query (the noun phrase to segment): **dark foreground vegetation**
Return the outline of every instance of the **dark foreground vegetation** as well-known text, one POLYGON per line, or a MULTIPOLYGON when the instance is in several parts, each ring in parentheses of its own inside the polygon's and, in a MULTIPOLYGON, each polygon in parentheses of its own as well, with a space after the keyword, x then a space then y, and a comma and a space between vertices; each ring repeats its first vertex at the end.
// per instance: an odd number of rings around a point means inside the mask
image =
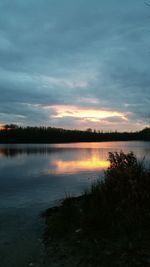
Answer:
POLYGON ((66 130, 61 128, 43 127, 24 127, 26 128, 15 126, 17 125, 5 125, 3 129, 0 130, 0 143, 56 143, 79 142, 89 142, 112 141, 124 141, 139 140, 150 141, 150 128, 146 128, 141 131, 137 132, 110 132, 96 131, 92 131, 92 129, 89 129, 85 131, 73 130, 66 130))
POLYGON ((150 266, 150 169, 144 167, 143 162, 139 163, 132 152, 127 154, 121 153, 109 153, 110 166, 104 175, 104 178, 96 183, 80 197, 67 197, 59 207, 48 209, 43 215, 46 221, 46 227, 44 237, 46 247, 52 266, 64 266, 79 266, 86 267, 90 266, 99 267, 125 267, 129 266, 134 267, 146 267, 150 266))

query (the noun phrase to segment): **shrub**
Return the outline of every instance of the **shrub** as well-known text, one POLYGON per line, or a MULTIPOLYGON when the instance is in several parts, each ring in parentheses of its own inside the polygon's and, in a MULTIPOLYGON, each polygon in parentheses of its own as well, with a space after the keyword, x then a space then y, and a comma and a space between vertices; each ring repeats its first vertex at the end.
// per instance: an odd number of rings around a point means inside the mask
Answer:
POLYGON ((133 267, 142 266, 149 266, 150 252, 149 253, 150 241, 150 231, 149 227, 150 223, 150 170, 145 168, 143 162, 139 163, 132 152, 125 154, 121 151, 120 153, 109 153, 110 166, 104 174, 104 179, 98 181, 91 186, 90 190, 88 190, 81 196, 77 198, 68 197, 63 201, 62 206, 50 211, 46 216, 47 228, 45 232, 45 241, 54 238, 58 238, 70 240, 69 246, 73 247, 75 253, 80 252, 86 263, 80 266, 87 266, 88 256, 92 260, 93 266, 100 266, 102 262, 104 266, 111 266, 113 261, 114 266, 129 266, 133 267), (85 254, 85 248, 89 250, 85 254), (79 249, 75 248, 78 243, 79 249), (107 256, 106 252, 110 253, 107 256))

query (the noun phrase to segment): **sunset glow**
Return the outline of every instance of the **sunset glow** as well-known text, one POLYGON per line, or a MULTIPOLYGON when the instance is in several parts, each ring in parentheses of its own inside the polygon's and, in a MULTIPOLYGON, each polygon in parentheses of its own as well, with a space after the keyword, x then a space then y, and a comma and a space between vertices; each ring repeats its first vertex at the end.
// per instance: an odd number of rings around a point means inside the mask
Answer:
POLYGON ((72 117, 80 119, 85 119, 90 121, 97 122, 101 120, 114 117, 118 117, 125 121, 128 120, 127 115, 128 114, 116 111, 104 110, 99 109, 83 108, 76 106, 72 106, 56 105, 51 107, 56 113, 56 115, 53 115, 53 118, 57 118, 72 117))
POLYGON ((0 131, 2 131, 6 129, 5 127, 1 126, 0 127, 0 131))
POLYGON ((66 173, 71 173, 75 174, 84 171, 100 171, 109 167, 109 162, 106 160, 100 158, 96 155, 92 155, 92 156, 86 159, 70 161, 58 160, 56 160, 52 162, 52 166, 54 166, 54 170, 50 171, 50 173, 57 174, 55 175, 66 173))
POLYGON ((99 1, 81 0, 71 1, 67 0, 59 1, 38 1, 1 0, 0 11, 1 24, 0 47, 0 86, 1 90, 0 105, 0 122, 6 125, 15 124, 19 126, 39 126, 61 128, 72 130, 85 130, 89 128, 97 131, 112 132, 126 132, 139 131, 149 125, 150 92, 149 87, 149 58, 145 49, 149 49, 149 26, 148 19, 150 11, 145 5, 149 0, 108 1, 104 0, 99 1), (117 16, 113 15, 116 10, 117 16))

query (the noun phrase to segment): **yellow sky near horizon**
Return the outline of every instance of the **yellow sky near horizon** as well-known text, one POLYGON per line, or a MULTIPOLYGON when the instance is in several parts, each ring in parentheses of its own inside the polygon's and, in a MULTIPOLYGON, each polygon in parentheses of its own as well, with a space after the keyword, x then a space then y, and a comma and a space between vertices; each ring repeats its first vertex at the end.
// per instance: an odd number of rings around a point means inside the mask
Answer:
POLYGON ((124 121, 128 121, 128 117, 129 113, 120 112, 116 110, 108 110, 92 108, 82 107, 74 105, 53 105, 49 106, 45 106, 44 109, 48 109, 53 110, 54 114, 49 117, 56 119, 69 118, 69 117, 72 118, 82 120, 87 120, 93 122, 100 122, 100 121, 109 119, 114 118, 118 118, 124 121))

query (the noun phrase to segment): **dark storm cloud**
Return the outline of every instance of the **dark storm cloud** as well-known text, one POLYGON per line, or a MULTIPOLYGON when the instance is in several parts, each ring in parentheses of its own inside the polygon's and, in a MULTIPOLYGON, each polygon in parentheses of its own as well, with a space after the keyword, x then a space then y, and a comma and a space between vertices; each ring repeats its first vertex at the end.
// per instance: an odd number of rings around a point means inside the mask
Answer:
MULTIPOLYGON (((122 128, 134 129, 142 127, 146 124, 149 116, 150 97, 149 52, 149 44, 150 40, 149 27, 149 17, 150 9, 140 0, 127 1, 119 0, 113 1, 105 0, 64 0, 60 1, 56 0, 28 0, 24 1, 20 0, 0 0, 0 123, 5 123, 13 121, 26 125, 29 124, 42 124, 46 125, 51 124, 54 126, 76 127, 81 128, 80 120, 65 118, 52 119, 53 112, 44 108, 44 106, 57 105, 75 105, 81 107, 97 108, 102 109, 128 113, 130 114, 128 123, 122 121, 122 128)), ((119 122, 114 120, 108 122, 109 126, 105 127, 107 123, 102 124, 91 123, 92 127, 113 128, 117 128, 119 122)))

